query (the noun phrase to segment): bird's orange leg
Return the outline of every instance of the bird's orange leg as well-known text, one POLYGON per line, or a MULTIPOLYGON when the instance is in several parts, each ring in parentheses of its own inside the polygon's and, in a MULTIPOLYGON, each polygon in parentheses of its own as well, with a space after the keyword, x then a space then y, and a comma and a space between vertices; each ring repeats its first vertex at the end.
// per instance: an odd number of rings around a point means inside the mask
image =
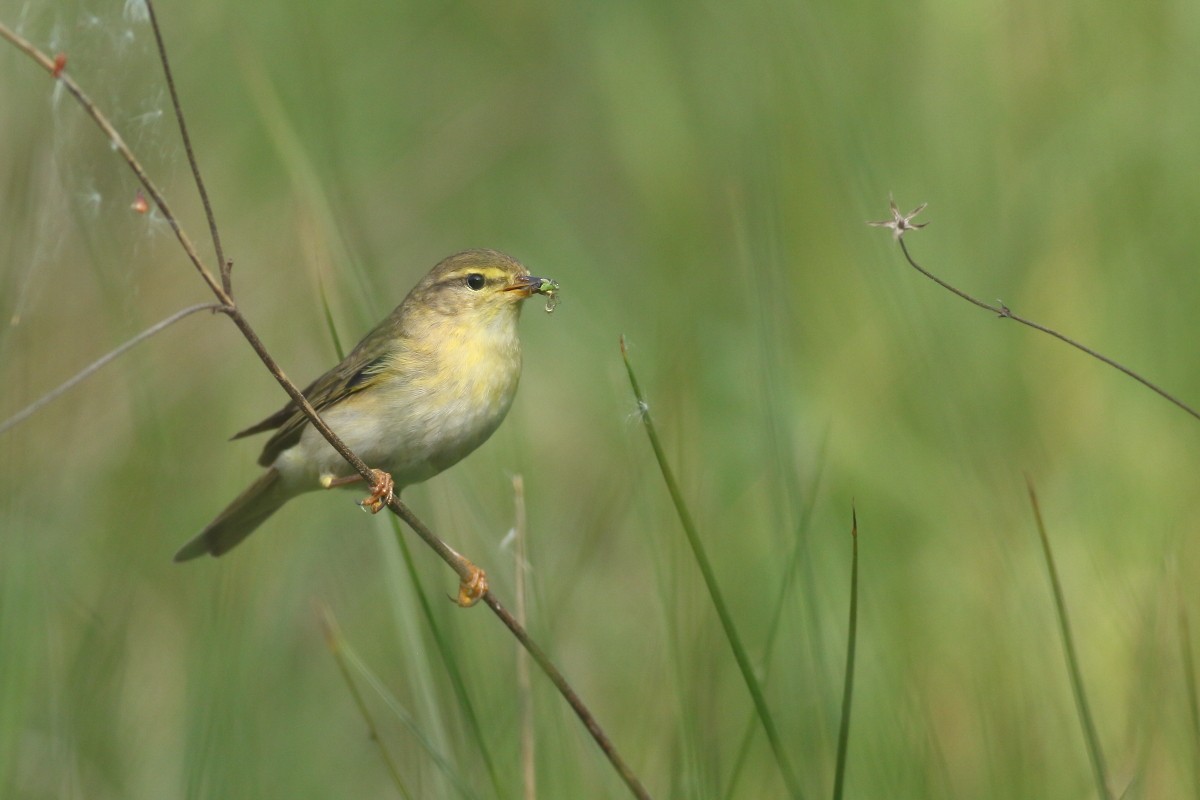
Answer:
MULTIPOLYGON (((372 469, 374 479, 371 485, 370 494, 358 504, 373 515, 390 503, 394 496, 395 485, 394 480, 390 474, 382 470, 372 469)), ((323 477, 321 481, 324 488, 335 488, 355 483, 363 480, 361 475, 354 474, 349 476, 341 477, 323 477)))

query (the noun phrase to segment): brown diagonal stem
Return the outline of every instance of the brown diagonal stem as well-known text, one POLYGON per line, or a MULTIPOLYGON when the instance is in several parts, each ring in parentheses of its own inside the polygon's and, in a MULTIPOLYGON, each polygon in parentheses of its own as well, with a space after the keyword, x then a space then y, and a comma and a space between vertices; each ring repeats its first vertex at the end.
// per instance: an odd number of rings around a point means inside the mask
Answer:
POLYGON ((911 255, 902 237, 897 240, 908 263, 924 276, 961 298, 979 307, 992 312, 1002 318, 1007 318, 1057 339, 1073 347, 1130 377, 1178 407, 1200 421, 1200 413, 1195 409, 1161 387, 1129 368, 1093 349, 1053 329, 1014 313, 1005 304, 993 305, 978 299, 954 286, 922 267, 911 255))

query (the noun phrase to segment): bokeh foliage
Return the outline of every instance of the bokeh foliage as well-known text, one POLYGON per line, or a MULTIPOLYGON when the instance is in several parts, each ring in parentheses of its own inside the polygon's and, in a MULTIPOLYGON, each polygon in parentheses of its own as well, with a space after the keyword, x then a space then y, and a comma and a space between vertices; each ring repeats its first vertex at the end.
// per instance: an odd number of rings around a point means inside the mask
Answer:
MULTIPOLYGON (((1022 476, 1037 483, 1115 792, 1174 798, 1197 792, 1197 741, 1189 713, 1177 615, 1198 616, 1200 425, 1120 375, 1048 339, 965 306, 904 267, 888 236, 861 223, 885 216, 889 191, 905 209, 927 200, 929 228, 908 240, 921 262, 967 289, 1063 329, 1194 401, 1200 399, 1194 349, 1200 112, 1195 93, 1200 17, 1196 4, 880 3, 296 3, 219 1, 158 6, 244 309, 290 375, 302 383, 337 357, 320 308, 324 290, 343 342, 353 342, 440 257, 469 245, 502 248, 564 286, 556 314, 526 309, 524 382, 509 421, 476 456, 405 497, 434 528, 487 569, 500 596, 512 595, 510 473, 524 475, 530 512, 531 630, 557 659, 656 797, 722 797, 751 708, 637 422, 616 345, 623 332, 750 654, 776 636, 765 687, 809 796, 826 795, 832 782, 848 594, 850 505, 857 503, 861 543, 859 662, 846 794, 856 797, 1082 797, 1092 788, 1022 476), (773 631, 770 610, 786 579, 784 613, 773 631)), ((169 555, 255 474, 256 443, 223 439, 281 405, 284 397, 225 320, 191 317, 0 440, 0 795, 20 797, 376 797, 394 790, 323 642, 313 601, 330 604, 351 644, 478 797, 493 791, 416 607, 387 523, 357 514, 346 494, 302 498, 227 559, 177 566, 169 555)), ((6 46, 0 52, 0 410, 5 417, 135 332, 205 294, 159 218, 130 212, 137 185, 83 115, 28 61, 6 46)), ((0 19, 67 61, 157 177, 197 241, 204 230, 144 21, 117 2, 0 3, 0 19)), ((476 703, 507 794, 518 796, 514 644, 487 613, 440 603, 453 577, 426 552, 416 559, 476 703)), ((539 781, 542 797, 618 797, 622 789, 559 698, 534 676, 539 781)), ((445 776, 376 694, 366 693, 417 796, 457 796, 445 776)), ((759 731, 734 796, 781 797, 782 784, 759 731)))

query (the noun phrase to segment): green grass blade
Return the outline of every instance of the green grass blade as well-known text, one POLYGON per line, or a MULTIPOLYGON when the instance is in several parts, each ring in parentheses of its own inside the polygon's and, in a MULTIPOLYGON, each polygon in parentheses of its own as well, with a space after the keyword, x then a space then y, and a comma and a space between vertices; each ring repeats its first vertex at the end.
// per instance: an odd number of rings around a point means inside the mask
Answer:
POLYGON ((724 600, 710 563, 689 511, 669 466, 646 402, 628 356, 627 348, 622 336, 621 350, 627 372, 638 406, 639 413, 685 534, 738 666, 751 697, 790 795, 794 798, 802 798, 800 787, 787 758, 776 726, 739 634, 724 600))
POLYGON ((1054 597, 1059 626, 1072 689, 1093 770, 1098 796, 1106 800, 1111 800, 1112 796, 1108 788, 1106 767, 1084 688, 1062 589, 1032 481, 1027 478, 1027 486, 1054 597))
POLYGON ((1192 650, 1190 628, 1185 605, 1181 594, 1178 618, 1179 636, 1185 685, 1187 693, 1194 748, 1193 762, 1196 796, 1200 799, 1200 694, 1198 694, 1192 650))
MULTIPOLYGON (((763 650, 763 665, 771 664, 778 632, 782 621, 785 602, 794 577, 802 565, 802 557, 805 552, 806 536, 816 504, 816 499, 823 475, 828 443, 828 428, 817 451, 816 467, 796 529, 795 539, 774 604, 771 620, 768 625, 763 650)), ((728 800, 736 796, 736 792, 757 726, 755 713, 752 709, 745 725, 726 791, 723 796, 728 800)), ((764 684, 766 680, 766 668, 764 667, 764 684)))
POLYGON ((384 701, 392 712, 410 732, 421 746, 463 797, 476 798, 466 780, 453 767, 448 758, 438 750, 420 728, 414 718, 387 689, 350 646, 343 642, 342 649, 345 658, 359 673, 384 701))
POLYGON ((318 288, 325 322, 339 361, 345 359, 345 351, 336 327, 327 294, 323 277, 318 276, 318 288))
POLYGON ((366 726, 369 738, 377 744, 388 772, 400 795, 408 800, 413 797, 404 783, 398 769, 376 727, 372 715, 354 681, 344 651, 345 643, 338 625, 331 609, 322 603, 318 610, 327 645, 336 662, 339 671, 366 726))
POLYGON ((397 517, 389 514, 389 519, 407 571, 415 589, 424 616, 456 697, 463 710, 471 736, 477 746, 497 797, 505 797, 496 767, 487 745, 478 715, 471 700, 453 652, 435 616, 427 593, 422 584, 404 532, 397 517))
POLYGON ((858 538, 856 512, 852 510, 852 560, 849 617, 847 640, 847 652, 841 718, 839 730, 837 756, 833 796, 834 800, 842 800, 844 787, 844 778, 848 747, 853 688, 857 632, 858 588, 858 538))

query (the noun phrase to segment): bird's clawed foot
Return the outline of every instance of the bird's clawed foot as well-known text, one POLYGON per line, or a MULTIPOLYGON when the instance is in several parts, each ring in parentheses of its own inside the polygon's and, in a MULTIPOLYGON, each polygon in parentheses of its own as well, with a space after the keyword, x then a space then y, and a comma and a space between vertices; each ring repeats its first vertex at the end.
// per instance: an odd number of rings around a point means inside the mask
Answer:
POLYGON ((377 513, 390 503, 394 496, 395 483, 391 475, 384 471, 377 469, 372 469, 374 480, 372 484, 370 494, 359 503, 361 507, 373 514, 377 513))
POLYGON ((488 583, 486 574, 483 570, 468 561, 469 575, 461 580, 459 593, 456 602, 460 607, 467 608, 477 603, 488 592, 488 583))

